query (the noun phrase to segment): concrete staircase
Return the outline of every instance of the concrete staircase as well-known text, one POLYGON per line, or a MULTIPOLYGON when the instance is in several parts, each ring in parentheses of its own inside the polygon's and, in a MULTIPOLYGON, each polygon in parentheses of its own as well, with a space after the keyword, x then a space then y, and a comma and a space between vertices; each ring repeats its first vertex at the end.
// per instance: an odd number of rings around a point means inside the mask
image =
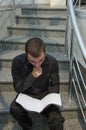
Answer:
MULTIPOLYGON (((0 42, 0 93, 0 130, 18 130, 21 128, 20 127, 17 123, 12 117, 9 112, 9 108, 10 104, 16 96, 16 92, 13 90, 11 72, 11 65, 13 57, 23 52, 24 52, 24 47, 26 40, 32 37, 41 37, 44 41, 46 45, 47 54, 48 53, 54 56, 58 60, 60 72, 60 88, 62 99, 63 106, 61 110, 61 111, 65 120, 64 126, 64 130, 86 130, 84 122, 78 106, 76 96, 73 90, 73 95, 72 100, 69 100, 68 91, 69 71, 69 61, 67 55, 66 57, 64 52, 65 46, 64 47, 65 38, 66 18, 66 9, 65 7, 61 8, 51 8, 47 6, 32 7, 24 6, 22 7, 21 8, 21 14, 16 16, 16 21, 15 25, 7 27, 8 35, 9 33, 8 37, 3 38, 0 42)), ((49 130, 45 118, 38 115, 39 114, 34 114, 34 117, 32 114, 30 115, 33 121, 33 130, 49 130)))

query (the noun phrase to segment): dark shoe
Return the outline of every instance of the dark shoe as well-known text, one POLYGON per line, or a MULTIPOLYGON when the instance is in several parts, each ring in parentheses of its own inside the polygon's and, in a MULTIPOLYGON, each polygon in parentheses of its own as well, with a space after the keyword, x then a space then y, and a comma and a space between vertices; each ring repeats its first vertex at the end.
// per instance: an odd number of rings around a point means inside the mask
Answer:
POLYGON ((22 128, 19 130, 33 130, 30 128, 22 128))
POLYGON ((22 130, 31 130, 33 129, 28 129, 24 128, 26 129, 23 128, 22 130))
POLYGON ((61 119, 57 120, 59 119, 54 119, 50 125, 50 130, 63 130, 63 128, 64 118, 61 119))
POLYGON ((24 128, 21 130, 33 130, 30 128, 24 128))

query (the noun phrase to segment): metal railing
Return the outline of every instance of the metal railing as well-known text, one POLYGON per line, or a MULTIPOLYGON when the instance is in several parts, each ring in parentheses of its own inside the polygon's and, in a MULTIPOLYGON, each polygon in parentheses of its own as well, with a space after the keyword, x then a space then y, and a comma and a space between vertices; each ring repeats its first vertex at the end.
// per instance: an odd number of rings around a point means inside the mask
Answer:
MULTIPOLYGON (((19 3, 18 1, 16 5, 16 0, 10 0, 10 2, 7 2, 6 0, 7 3, 4 7, 5 8, 1 8, 2 9, 2 13, 0 15, 0 19, 2 19, 2 18, 7 11, 8 10, 9 10, 9 14, 7 18, 6 16, 6 20, 5 18, 4 21, 1 25, 0 23, 0 27, 1 29, 11 14, 13 14, 13 17, 14 21, 10 24, 15 24, 15 11, 19 6, 23 0, 20 0, 19 3)), ((5 0, 2 0, 0 3, 0 7, 2 6, 3 7, 2 4, 5 2, 5 0)))
POLYGON ((3 0, 1 0, 0 3, 0 5, 5 1, 3 0))
POLYGON ((74 1, 70 0, 68 0, 67 3, 67 26, 66 31, 67 29, 66 36, 66 40, 67 44, 66 44, 68 49, 67 54, 68 52, 70 62, 70 66, 69 79, 69 99, 71 99, 72 95, 72 89, 74 88, 80 109, 85 122, 86 124, 86 117, 84 111, 85 113, 86 105, 86 84, 85 80, 86 81, 84 75, 83 77, 83 72, 81 68, 81 65, 78 59, 79 59, 74 49, 76 43, 78 47, 77 49, 79 48, 80 53, 82 56, 83 61, 85 65, 85 66, 82 66, 85 72, 86 72, 86 68, 85 70, 86 65, 86 47, 84 41, 83 43, 83 38, 81 36, 80 32, 76 18, 75 11, 76 8, 80 9, 81 4, 81 0, 77 0, 74 5, 74 1), (76 41, 78 42, 75 42, 76 41))

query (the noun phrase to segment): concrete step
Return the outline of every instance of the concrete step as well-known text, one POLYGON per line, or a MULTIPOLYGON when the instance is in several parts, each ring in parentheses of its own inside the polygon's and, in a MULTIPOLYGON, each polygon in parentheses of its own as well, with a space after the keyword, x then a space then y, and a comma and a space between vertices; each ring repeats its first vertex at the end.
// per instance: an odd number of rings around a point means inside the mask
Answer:
MULTIPOLYGON (((62 114, 65 119, 64 128, 64 130, 72 130, 74 127, 74 130, 85 130, 86 126, 85 128, 85 124, 84 122, 80 111, 76 111, 80 109, 77 108, 79 108, 76 100, 76 96, 73 94, 72 100, 70 101, 68 96, 68 92, 63 92, 61 93, 62 103, 63 105, 61 109, 62 114)), ((16 93, 13 91, 0 91, 0 130, 2 130, 8 128, 10 130, 14 130, 15 127, 16 129, 16 130, 20 128, 14 119, 10 116, 9 112, 9 108, 11 103, 16 96, 16 93)), ((48 130, 48 128, 44 118, 38 114, 34 113, 34 114, 31 113, 30 115, 32 119, 34 124, 33 126, 33 130, 37 130, 35 129, 38 128, 44 129, 45 126, 45 130, 48 130), (37 123, 38 122, 40 123, 37 123)))
MULTIPOLYGON (((5 68, 9 67, 7 68, 11 67, 12 59, 16 56, 22 53, 24 53, 24 51, 20 50, 9 50, 5 51, 2 51, 0 54, 0 64, 1 68, 5 67, 5 68)), ((51 51, 47 52, 49 54, 53 56, 57 59, 59 64, 59 67, 62 71, 62 69, 67 70, 69 69, 69 61, 68 57, 63 54, 62 54, 58 52, 49 52, 51 51)))
MULTIPOLYGON (((11 72, 11 68, 2 68, 0 71, 0 91, 13 91, 13 87, 12 83, 13 83, 11 72)), ((62 92, 65 91, 67 92, 68 90, 68 82, 69 72, 64 70, 62 71, 61 69, 59 73, 60 77, 60 88, 62 92)))
MULTIPOLYGON (((17 35, 19 36, 13 35, 2 39, 0 42, 1 50, 0 48, 1 51, 6 50, 17 50, 21 49, 24 50, 26 41, 31 38, 34 38, 29 36, 23 35, 19 35, 21 36, 17 35)), ((43 37, 38 37, 41 38, 43 40, 46 46, 46 50, 48 51, 52 51, 55 52, 56 51, 64 53, 64 48, 65 44, 64 46, 65 40, 65 39, 61 37, 54 38, 52 37, 47 37, 41 36, 43 37)))
MULTIPOLYGON (((77 118, 77 111, 79 107, 77 103, 76 102, 75 94, 73 97, 71 101, 70 101, 68 96, 68 92, 61 92, 62 106, 61 110, 63 115, 66 119, 71 119, 75 118, 73 119, 77 118)), ((9 113, 9 109, 10 105, 15 98, 17 94, 15 91, 0 91, 0 114, 3 113, 9 113)))
MULTIPOLYGON (((80 127, 79 128, 85 127, 85 124, 82 117, 81 113, 79 109, 79 107, 76 101, 76 97, 74 95, 71 101, 69 99, 68 94, 67 92, 63 92, 61 93, 62 103, 63 105, 61 109, 61 112, 66 121, 65 120, 65 129, 70 130, 66 128, 68 127, 72 130, 73 125, 76 128, 80 127), (71 120, 77 120, 77 126, 75 126, 72 124, 71 123, 70 119, 71 120), (68 124, 66 124, 67 121, 68 124), (68 122, 69 120, 69 124, 68 122)), ((4 122, 6 123, 9 122, 9 119, 11 123, 15 121, 14 120, 10 115, 9 112, 10 105, 16 96, 16 93, 13 91, 1 91, 0 94, 0 124, 5 125, 4 122)), ((46 126, 46 122, 44 121, 43 117, 36 113, 32 114, 31 112, 30 114, 31 118, 32 118, 34 123, 37 124, 35 123, 39 122, 38 125, 39 125, 41 121, 41 123, 40 127, 46 126), (45 125, 42 124, 44 123, 45 125)), ((16 127, 18 125, 14 123, 16 127)), ((8 126, 10 127, 11 124, 8 126)), ((77 130, 79 129, 74 129, 77 130)), ((48 130, 47 128, 46 130, 48 130)), ((85 130, 84 128, 83 130, 85 130)))
MULTIPOLYGON (((1 83, 5 82, 10 83, 12 81, 11 74, 11 68, 9 67, 10 68, 6 67, 8 68, 0 68, 0 83, 3 82, 1 83)), ((66 69, 61 70, 60 68, 59 72, 61 81, 63 84, 63 82, 67 83, 68 81, 69 74, 69 70, 64 70, 66 69)))
POLYGON ((32 7, 27 5, 26 5, 22 7, 21 10, 21 11, 23 15, 27 14, 25 15, 32 14, 30 15, 35 14, 43 14, 50 15, 48 14, 56 15, 60 15, 61 16, 66 15, 66 7, 64 6, 65 7, 60 7, 60 6, 55 8, 51 7, 48 6, 50 5, 46 6, 48 5, 40 6, 36 6, 36 5, 32 7))
POLYGON ((48 25, 50 26, 40 25, 35 24, 35 25, 21 24, 17 24, 12 26, 7 27, 8 33, 10 35, 14 35, 12 34, 17 35, 22 35, 33 36, 37 37, 35 36, 40 36, 55 37, 65 37, 65 27, 66 29, 65 25, 61 24, 63 25, 51 25, 53 26, 48 25))
MULTIPOLYGON (((0 83, 5 83, 3 82, 8 83, 12 83, 11 70, 11 68, 0 68, 0 83)), ((68 83, 69 71, 67 70, 59 70, 59 72, 60 78, 62 83, 68 83)))
POLYGON ((71 120, 66 120, 64 124, 64 130, 85 130, 86 128, 85 124, 83 120, 84 119, 69 119, 71 120))
MULTIPOLYGON (((0 91, 7 90, 13 90, 12 83, 11 68, 12 59, 17 55, 22 53, 25 52, 21 50, 17 51, 9 50, 11 51, 4 51, 1 53, 0 54, 0 91)), ((69 76, 69 62, 68 57, 67 57, 62 54, 57 52, 58 53, 52 52, 47 52, 50 54, 54 56, 58 60, 59 66, 60 81, 61 87, 62 85, 64 86, 60 88, 62 88, 61 91, 68 90, 68 87, 65 86, 68 84, 69 76)))
MULTIPOLYGON (((12 81, 0 81, 0 91, 14 91, 13 85, 12 81)), ((60 91, 63 92, 68 92, 69 88, 68 87, 68 81, 66 80, 67 81, 61 80, 60 85, 60 91)))
MULTIPOLYGON (((3 114, 4 118, 2 120, 2 124, 0 121, 0 130, 20 130, 20 127, 16 121, 9 115, 9 116, 5 114, 4 116, 3 114)), ((85 124, 84 123, 82 119, 81 121, 77 119, 71 119, 69 120, 65 120, 64 126, 64 130, 86 130, 85 124)), ((39 130, 49 130, 46 124, 46 127, 44 123, 44 122, 46 122, 41 119, 41 123, 39 119, 39 123, 37 126, 36 122, 32 122, 34 123, 33 130, 38 130, 39 127, 39 130), (42 129, 41 127, 42 125, 42 129)), ((37 117, 36 120, 37 122, 37 117)))
POLYGON ((45 14, 33 14, 35 15, 31 14, 33 15, 17 15, 16 18, 16 23, 19 24, 19 23, 24 24, 34 24, 32 25, 37 24, 44 24, 45 26, 48 25, 52 25, 50 26, 54 25, 57 25, 62 24, 66 25, 66 16, 60 16, 59 14, 59 17, 56 13, 56 15, 46 15, 45 17, 45 14))

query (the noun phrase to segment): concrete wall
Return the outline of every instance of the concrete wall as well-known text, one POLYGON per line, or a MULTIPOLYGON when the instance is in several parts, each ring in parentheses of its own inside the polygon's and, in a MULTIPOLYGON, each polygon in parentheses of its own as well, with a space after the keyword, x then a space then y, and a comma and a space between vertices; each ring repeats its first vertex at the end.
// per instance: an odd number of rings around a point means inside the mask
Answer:
MULTIPOLYGON (((50 4, 50 6, 59 6, 59 5, 66 5, 66 0, 24 0, 21 2, 21 4, 33 4, 34 2, 35 4, 50 4)), ((3 1, 3 5, 9 4, 11 2, 12 4, 13 0, 5 0, 3 1), (12 2, 11 1, 12 1, 12 2)), ((21 0, 14 0, 17 5, 21 0)), ((1 0, 0 0, 1 1, 1 0)))
MULTIPOLYGON (((9 11, 5 11, 7 12, 3 14, 3 15, 0 19, 0 39, 1 39, 7 36, 8 35, 7 30, 7 26, 9 26, 10 22, 10 20, 9 11), (8 19, 8 17, 9 17, 9 18, 8 19)), ((0 15, 4 12, 2 11, 4 10, 0 11, 0 15)))
MULTIPOLYGON (((49 4, 50 2, 50 0, 24 0, 20 3, 25 4, 33 4, 31 3, 40 4, 49 4)), ((5 1, 1 4, 5 5, 11 2, 13 0, 3 0, 5 1)), ((15 0, 15 2, 16 4, 20 2, 22 0, 15 0)), ((0 0, 0 1, 1 1, 2 0, 0 0)))
POLYGON ((21 14, 21 9, 20 8, 16 9, 15 13, 14 12, 14 11, 10 9, 11 10, 8 9, 5 13, 3 9, 1 10, 0 11, 0 40, 3 39, 3 38, 8 36, 9 35, 7 31, 7 27, 14 24, 15 22, 15 14, 18 14, 17 15, 21 14), (3 14, 3 15, 2 16, 2 14, 3 14))
POLYGON ((66 6, 66 0, 50 0, 50 5, 51 7, 55 7, 56 5, 56 7, 59 6, 66 6))

